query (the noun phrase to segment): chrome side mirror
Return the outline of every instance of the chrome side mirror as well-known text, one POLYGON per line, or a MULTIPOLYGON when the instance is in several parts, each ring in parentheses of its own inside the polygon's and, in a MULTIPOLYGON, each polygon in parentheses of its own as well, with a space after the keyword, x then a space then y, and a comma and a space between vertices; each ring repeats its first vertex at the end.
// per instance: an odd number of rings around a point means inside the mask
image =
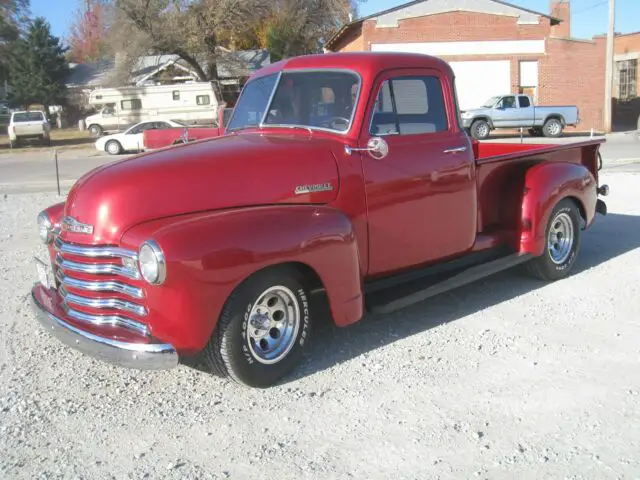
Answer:
POLYGON ((384 158, 388 155, 389 151, 388 143, 384 139, 380 137, 371 137, 367 143, 367 148, 353 148, 345 144, 345 153, 348 155, 352 155, 352 152, 368 152, 371 157, 375 159, 380 160, 384 158))

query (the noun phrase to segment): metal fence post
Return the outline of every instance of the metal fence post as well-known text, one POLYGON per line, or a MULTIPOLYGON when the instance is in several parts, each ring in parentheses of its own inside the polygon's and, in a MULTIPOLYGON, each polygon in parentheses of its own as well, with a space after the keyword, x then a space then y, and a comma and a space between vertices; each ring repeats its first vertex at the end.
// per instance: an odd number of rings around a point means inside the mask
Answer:
POLYGON ((55 162, 56 172, 57 188, 58 196, 62 195, 61 194, 60 187, 59 173, 58 156, 57 148, 55 151, 54 149, 55 162))

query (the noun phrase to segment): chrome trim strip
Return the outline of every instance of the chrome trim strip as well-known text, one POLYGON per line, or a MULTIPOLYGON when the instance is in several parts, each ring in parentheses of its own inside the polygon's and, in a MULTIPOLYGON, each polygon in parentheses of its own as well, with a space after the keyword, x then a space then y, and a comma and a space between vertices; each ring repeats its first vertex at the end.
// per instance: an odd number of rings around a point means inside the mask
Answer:
POLYGON ((64 259, 59 253, 56 257, 56 265, 62 269, 72 271, 89 274, 108 274, 119 275, 131 279, 138 280, 141 278, 139 272, 136 270, 130 270, 125 267, 112 264, 90 264, 80 263, 64 259))
POLYGON ((60 318, 47 311, 38 301, 35 296, 35 287, 32 291, 31 297, 32 307, 36 313, 36 317, 41 326, 64 344, 83 353, 103 361, 123 367, 145 370, 162 370, 176 367, 179 362, 179 357, 174 347, 170 344, 144 343, 128 343, 98 336, 81 330, 67 323, 60 318))
POLYGON ((71 318, 83 322, 96 326, 114 326, 126 328, 135 332, 143 336, 149 336, 149 332, 147 326, 143 324, 127 318, 116 315, 93 315, 78 311, 71 308, 67 305, 63 305, 65 313, 71 318))
POLYGON ((145 307, 131 302, 115 298, 91 298, 85 297, 68 292, 63 286, 59 290, 60 295, 66 304, 73 304, 91 308, 102 309, 109 309, 120 310, 132 313, 139 316, 147 316, 147 311, 145 307))
POLYGON ((56 251, 73 255, 95 258, 101 257, 118 258, 129 258, 137 261, 137 252, 117 247, 102 247, 80 246, 67 243, 62 240, 58 237, 56 237, 54 244, 56 251))
POLYGON ((120 293, 136 299, 141 299, 145 298, 144 291, 140 288, 134 287, 120 282, 114 281, 97 282, 81 280, 64 275, 60 269, 57 274, 57 278, 61 284, 67 286, 81 290, 92 292, 105 292, 120 293))

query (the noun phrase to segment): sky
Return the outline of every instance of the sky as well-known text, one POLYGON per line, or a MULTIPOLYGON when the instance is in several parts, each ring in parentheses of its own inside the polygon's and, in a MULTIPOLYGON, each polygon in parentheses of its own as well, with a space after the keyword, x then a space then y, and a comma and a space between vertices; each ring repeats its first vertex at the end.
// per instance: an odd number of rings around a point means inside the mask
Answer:
MULTIPOLYGON (((571 0, 572 16, 571 22, 572 36, 579 38, 590 38, 594 35, 606 33, 608 24, 608 0, 571 0)), ((31 11, 34 16, 44 16, 52 26, 53 34, 59 37, 65 38, 75 11, 83 0, 31 0, 31 11)), ((640 31, 640 0, 616 0, 616 31, 622 33, 640 31)), ((366 16, 404 3, 408 0, 366 0, 360 4, 360 16, 366 16)), ((551 0, 507 0, 509 3, 543 13, 550 14, 551 0)))

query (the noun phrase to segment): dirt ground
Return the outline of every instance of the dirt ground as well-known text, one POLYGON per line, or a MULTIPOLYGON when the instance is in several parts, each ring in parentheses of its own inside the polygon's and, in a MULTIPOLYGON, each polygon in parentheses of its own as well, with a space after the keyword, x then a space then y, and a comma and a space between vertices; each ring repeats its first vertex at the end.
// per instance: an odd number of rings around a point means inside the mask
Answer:
POLYGON ((47 150, 53 148, 64 149, 81 148, 85 148, 90 146, 94 143, 96 139, 91 137, 88 131, 81 131, 77 128, 71 128, 59 129, 53 128, 51 131, 51 146, 43 142, 36 140, 31 140, 22 144, 15 149, 11 149, 8 135, 6 133, 6 129, 2 131, 4 133, 0 137, 0 153, 14 153, 43 150, 47 150))
POLYGON ((311 351, 293 377, 269 390, 248 390, 187 365, 165 372, 143 372, 116 368, 88 358, 60 344, 37 325, 26 299, 37 274, 29 259, 39 250, 35 222, 37 212, 58 198, 49 194, 0 195, 0 410, 0 479, 62 478, 263 479, 438 479, 626 479, 640 476, 640 342, 640 174, 604 173, 602 179, 610 185, 609 216, 598 217, 592 229, 585 233, 575 275, 550 285, 531 280, 515 269, 390 315, 365 317, 360 323, 342 330, 324 323, 315 330, 311 351))

